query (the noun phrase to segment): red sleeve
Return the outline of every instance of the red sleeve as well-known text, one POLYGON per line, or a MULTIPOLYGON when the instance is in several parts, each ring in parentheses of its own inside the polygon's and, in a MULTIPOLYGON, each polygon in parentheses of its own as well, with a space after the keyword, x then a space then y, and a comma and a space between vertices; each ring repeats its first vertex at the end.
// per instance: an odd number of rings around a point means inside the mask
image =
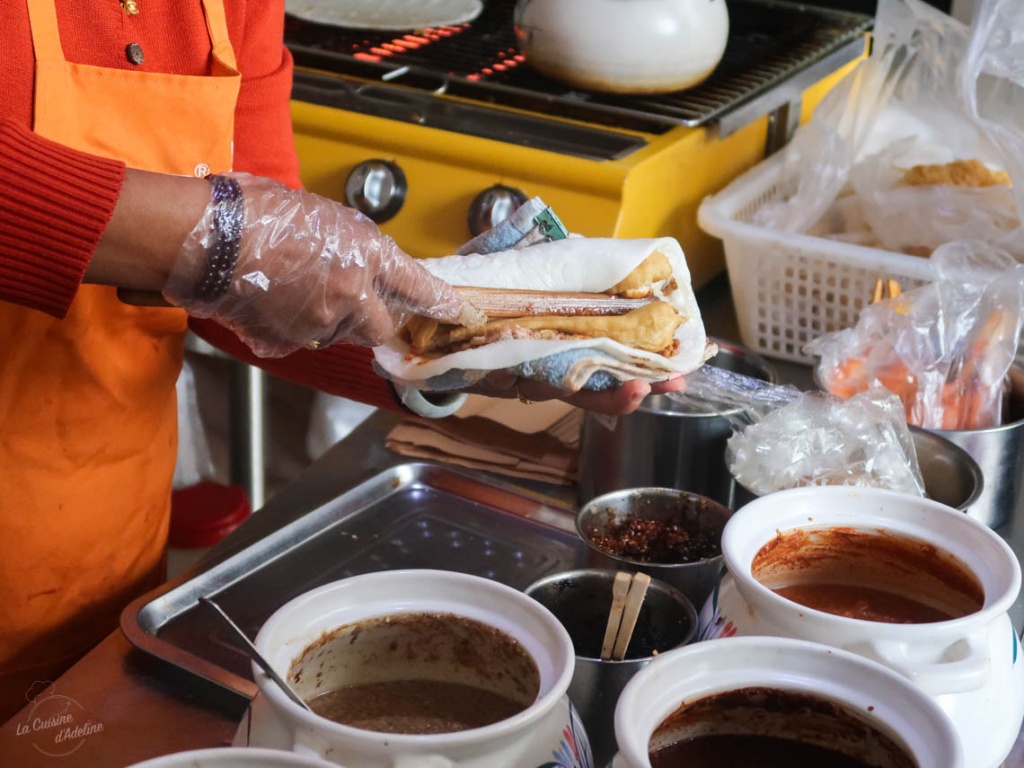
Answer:
POLYGON ((3 195, 3 214, 0 218, 0 300, 40 310, 57 317, 65 316, 81 282, 90 259, 113 212, 124 177, 124 164, 76 151, 40 137, 12 121, 0 121, 0 189, 3 195))
POLYGON ((290 98, 293 69, 292 57, 284 45, 284 1, 260 2, 249 0, 247 3, 227 3, 229 30, 242 78, 236 111, 234 162, 235 170, 276 179, 294 188, 300 187, 298 158, 295 150, 290 111, 290 98))
POLYGON ((297 384, 389 410, 405 412, 389 383, 372 370, 373 354, 371 348, 340 344, 316 351, 301 350, 283 358, 258 358, 232 333, 212 321, 191 319, 190 328, 200 337, 235 358, 297 384))

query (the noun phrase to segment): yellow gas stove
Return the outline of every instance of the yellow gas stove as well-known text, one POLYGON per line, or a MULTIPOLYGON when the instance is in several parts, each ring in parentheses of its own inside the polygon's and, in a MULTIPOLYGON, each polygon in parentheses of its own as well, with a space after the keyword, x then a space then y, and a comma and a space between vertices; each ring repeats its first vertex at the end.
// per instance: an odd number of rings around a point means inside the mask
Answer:
POLYGON ((297 63, 292 111, 303 180, 309 189, 358 207, 377 221, 408 252, 419 257, 446 256, 530 197, 538 196, 554 209, 568 230, 588 236, 645 237, 672 235, 682 243, 697 287, 724 268, 720 244, 698 229, 695 214, 700 201, 783 145, 831 87, 865 54, 871 19, 861 15, 762 0, 729 0, 732 29, 725 56, 712 77, 698 88, 661 96, 615 96, 576 92, 532 72, 515 48, 512 21, 513 0, 491 0, 476 21, 459 26, 394 35, 323 27, 288 18, 285 37, 297 63))

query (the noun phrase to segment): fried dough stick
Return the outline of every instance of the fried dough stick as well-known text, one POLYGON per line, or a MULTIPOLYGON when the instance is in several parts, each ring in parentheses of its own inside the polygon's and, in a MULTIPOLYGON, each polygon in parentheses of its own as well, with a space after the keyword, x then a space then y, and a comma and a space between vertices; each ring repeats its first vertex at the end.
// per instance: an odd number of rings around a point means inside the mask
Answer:
POLYGON ((479 329, 440 324, 427 318, 414 318, 406 327, 412 351, 418 354, 440 351, 454 347, 473 346, 489 343, 505 338, 593 338, 604 337, 638 349, 658 353, 673 348, 675 332, 684 320, 672 306, 662 301, 654 301, 622 315, 606 316, 568 316, 552 315, 492 320, 479 329))

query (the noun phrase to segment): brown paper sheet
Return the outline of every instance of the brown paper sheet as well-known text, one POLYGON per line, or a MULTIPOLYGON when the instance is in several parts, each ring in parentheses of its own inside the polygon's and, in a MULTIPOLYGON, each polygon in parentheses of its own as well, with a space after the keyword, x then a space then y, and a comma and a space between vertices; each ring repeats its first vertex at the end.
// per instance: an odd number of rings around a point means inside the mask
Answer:
POLYGON ((405 421, 395 426, 386 438, 386 445, 389 450, 408 457, 433 460, 474 469, 480 469, 514 477, 565 485, 573 483, 577 478, 578 440, 582 412, 565 404, 558 408, 546 408, 544 415, 527 413, 535 405, 501 400, 492 404, 474 402, 464 411, 474 415, 456 416, 438 420, 405 421), (517 424, 530 431, 519 431, 517 424))

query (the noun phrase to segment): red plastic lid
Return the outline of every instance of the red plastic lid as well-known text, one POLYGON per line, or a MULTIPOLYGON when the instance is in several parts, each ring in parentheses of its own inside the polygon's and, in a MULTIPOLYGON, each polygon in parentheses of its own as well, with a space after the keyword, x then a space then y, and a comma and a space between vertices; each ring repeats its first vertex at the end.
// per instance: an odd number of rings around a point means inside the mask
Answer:
POLYGON ((251 513, 250 502, 244 490, 238 486, 228 486, 213 482, 203 482, 190 487, 173 491, 168 545, 173 548, 190 549, 206 548, 216 544, 246 519, 251 513))

